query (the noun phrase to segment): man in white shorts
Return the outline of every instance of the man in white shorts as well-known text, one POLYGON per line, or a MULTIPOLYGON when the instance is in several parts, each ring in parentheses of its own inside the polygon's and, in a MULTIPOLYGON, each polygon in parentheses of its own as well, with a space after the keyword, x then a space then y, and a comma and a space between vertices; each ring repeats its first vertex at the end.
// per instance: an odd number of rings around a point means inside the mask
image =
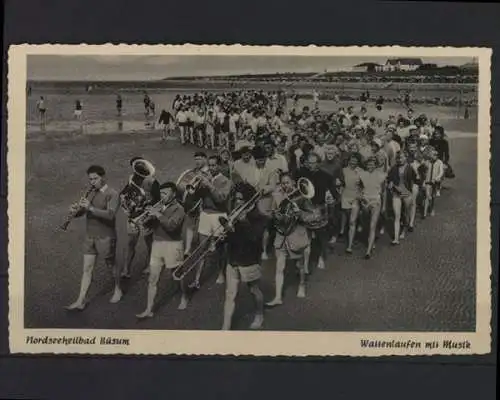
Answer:
MULTIPOLYGON (((227 218, 229 198, 231 187, 231 181, 220 172, 220 159, 216 156, 211 156, 208 160, 208 166, 212 180, 202 178, 201 186, 202 210, 200 214, 198 227, 199 243, 202 243, 207 240, 212 241, 222 235, 223 229, 218 218, 222 217, 227 218)), ((224 283, 224 268, 225 256, 223 247, 210 246, 211 252, 216 254, 216 259, 219 265, 219 273, 217 283, 224 283)), ((195 280, 191 286, 198 287, 205 260, 201 260, 197 270, 195 280)))
MULTIPOLYGON (((147 305, 145 311, 137 315, 138 318, 147 318, 153 316, 153 306, 157 291, 157 286, 162 268, 164 267, 168 270, 172 270, 181 264, 183 260, 183 251, 182 228, 185 216, 184 208, 176 200, 177 191, 175 183, 171 182, 167 182, 160 186, 160 191, 161 197, 165 204, 163 210, 151 212, 151 219, 145 223, 153 230, 153 239, 149 269, 149 273, 147 299, 147 305)), ((185 297, 184 286, 181 281, 182 296, 185 297)))

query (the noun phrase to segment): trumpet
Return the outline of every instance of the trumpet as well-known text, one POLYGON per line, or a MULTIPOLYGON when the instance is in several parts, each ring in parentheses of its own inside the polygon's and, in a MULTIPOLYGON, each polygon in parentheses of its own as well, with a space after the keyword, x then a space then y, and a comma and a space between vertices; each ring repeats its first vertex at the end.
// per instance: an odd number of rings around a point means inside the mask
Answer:
POLYGON ((135 225, 142 227, 149 220, 150 220, 153 215, 157 213, 162 213, 170 204, 175 198, 175 196, 171 196, 173 197, 168 197, 164 198, 157 202, 155 204, 148 208, 139 215, 131 219, 130 222, 135 225))
POLYGON ((213 234, 203 240, 187 258, 173 271, 172 276, 174 280, 178 281, 182 280, 210 253, 212 253, 217 244, 225 240, 226 234, 238 220, 242 219, 243 215, 252 210, 262 196, 262 191, 256 193, 246 202, 231 212, 227 219, 222 217, 219 219, 220 225, 213 234))
POLYGON ((82 211, 82 208, 78 205, 83 199, 87 199, 91 202, 93 198, 97 192, 96 188, 94 186, 90 186, 84 193, 78 201, 72 204, 70 213, 66 217, 64 222, 59 226, 59 230, 66 231, 68 227, 72 220, 76 218, 78 214, 82 211), (91 194, 94 194, 91 199, 91 194))

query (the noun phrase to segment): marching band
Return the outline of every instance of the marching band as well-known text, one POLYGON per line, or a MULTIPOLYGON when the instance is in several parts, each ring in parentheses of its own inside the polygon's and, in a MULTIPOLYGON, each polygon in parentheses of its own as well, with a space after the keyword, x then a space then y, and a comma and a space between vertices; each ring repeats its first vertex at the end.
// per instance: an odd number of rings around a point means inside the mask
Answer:
MULTIPOLYGON (((182 145, 188 143, 211 150, 220 149, 217 154, 194 153, 193 168, 183 172, 175 182, 158 183, 153 164, 140 156, 129 161, 133 172, 120 193, 107 186, 104 168, 95 165, 88 168, 87 173, 91 187, 77 204, 72 205, 64 229, 74 217, 86 216, 87 222, 83 272, 79 297, 68 309, 84 309, 96 256, 101 255, 114 274, 115 288, 111 301, 116 303, 121 299, 120 278, 128 278, 140 235, 146 242, 148 283, 146 308, 137 318, 152 317, 160 273, 164 267, 179 284, 182 294, 179 309, 186 309, 191 297, 200 286, 202 273, 207 269, 217 274, 217 283, 226 285, 223 330, 230 329, 240 280, 246 283, 255 301, 255 316, 250 329, 260 329, 264 322, 264 307, 274 307, 283 304, 284 271, 288 260, 292 260, 299 274, 298 297, 305 298, 312 246, 319 249, 317 269, 327 268, 329 252, 341 239, 345 241, 345 253, 352 256, 356 241, 366 241, 365 259, 373 257, 376 242, 389 227, 393 246, 415 229, 418 210, 423 218, 435 215, 435 204, 445 177, 452 178, 453 173, 449 164, 449 148, 442 125, 424 115, 414 117, 410 108, 406 115, 390 116, 385 125, 381 117, 367 117, 366 104, 357 115, 353 108, 329 114, 319 112, 319 95, 315 92, 313 112, 307 106, 298 111, 296 103, 289 111, 282 92, 245 91, 218 95, 203 93, 188 97, 177 96, 163 136, 167 138, 178 126, 182 145), (116 241, 116 215, 120 206, 127 217, 127 250, 125 263, 121 269, 115 264, 116 241), (266 303, 259 285, 263 261, 271 258, 273 249, 276 267, 273 298, 266 303)), ((382 108, 379 103, 374 113, 380 113, 382 108)))

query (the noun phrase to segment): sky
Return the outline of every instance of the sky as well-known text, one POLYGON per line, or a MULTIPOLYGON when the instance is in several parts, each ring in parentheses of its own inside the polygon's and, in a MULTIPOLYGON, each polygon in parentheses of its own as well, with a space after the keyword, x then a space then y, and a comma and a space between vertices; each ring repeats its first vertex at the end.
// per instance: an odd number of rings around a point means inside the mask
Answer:
MULTIPOLYGON (((313 57, 299 56, 223 56, 201 55, 180 56, 170 55, 148 56, 117 55, 109 56, 94 56, 28 55, 27 73, 28 79, 39 80, 152 80, 170 77, 189 76, 201 76, 239 74, 250 74, 285 72, 321 72, 325 70, 332 72, 351 67, 362 62, 384 63, 388 57, 317 56, 313 57)), ((435 63, 439 65, 459 65, 473 61, 467 57, 429 57, 422 59, 424 63, 435 63)))

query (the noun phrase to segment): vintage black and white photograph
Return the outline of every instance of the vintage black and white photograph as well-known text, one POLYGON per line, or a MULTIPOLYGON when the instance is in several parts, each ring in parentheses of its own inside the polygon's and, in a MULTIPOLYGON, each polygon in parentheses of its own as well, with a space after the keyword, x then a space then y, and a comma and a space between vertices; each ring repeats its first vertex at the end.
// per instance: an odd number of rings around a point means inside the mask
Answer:
POLYGON ((10 337, 11 351, 146 354, 367 355, 476 354, 490 351, 490 115, 490 50, 476 48, 323 47, 313 48, 185 46, 22 46, 12 46, 9 54, 8 153, 9 185, 10 337))

